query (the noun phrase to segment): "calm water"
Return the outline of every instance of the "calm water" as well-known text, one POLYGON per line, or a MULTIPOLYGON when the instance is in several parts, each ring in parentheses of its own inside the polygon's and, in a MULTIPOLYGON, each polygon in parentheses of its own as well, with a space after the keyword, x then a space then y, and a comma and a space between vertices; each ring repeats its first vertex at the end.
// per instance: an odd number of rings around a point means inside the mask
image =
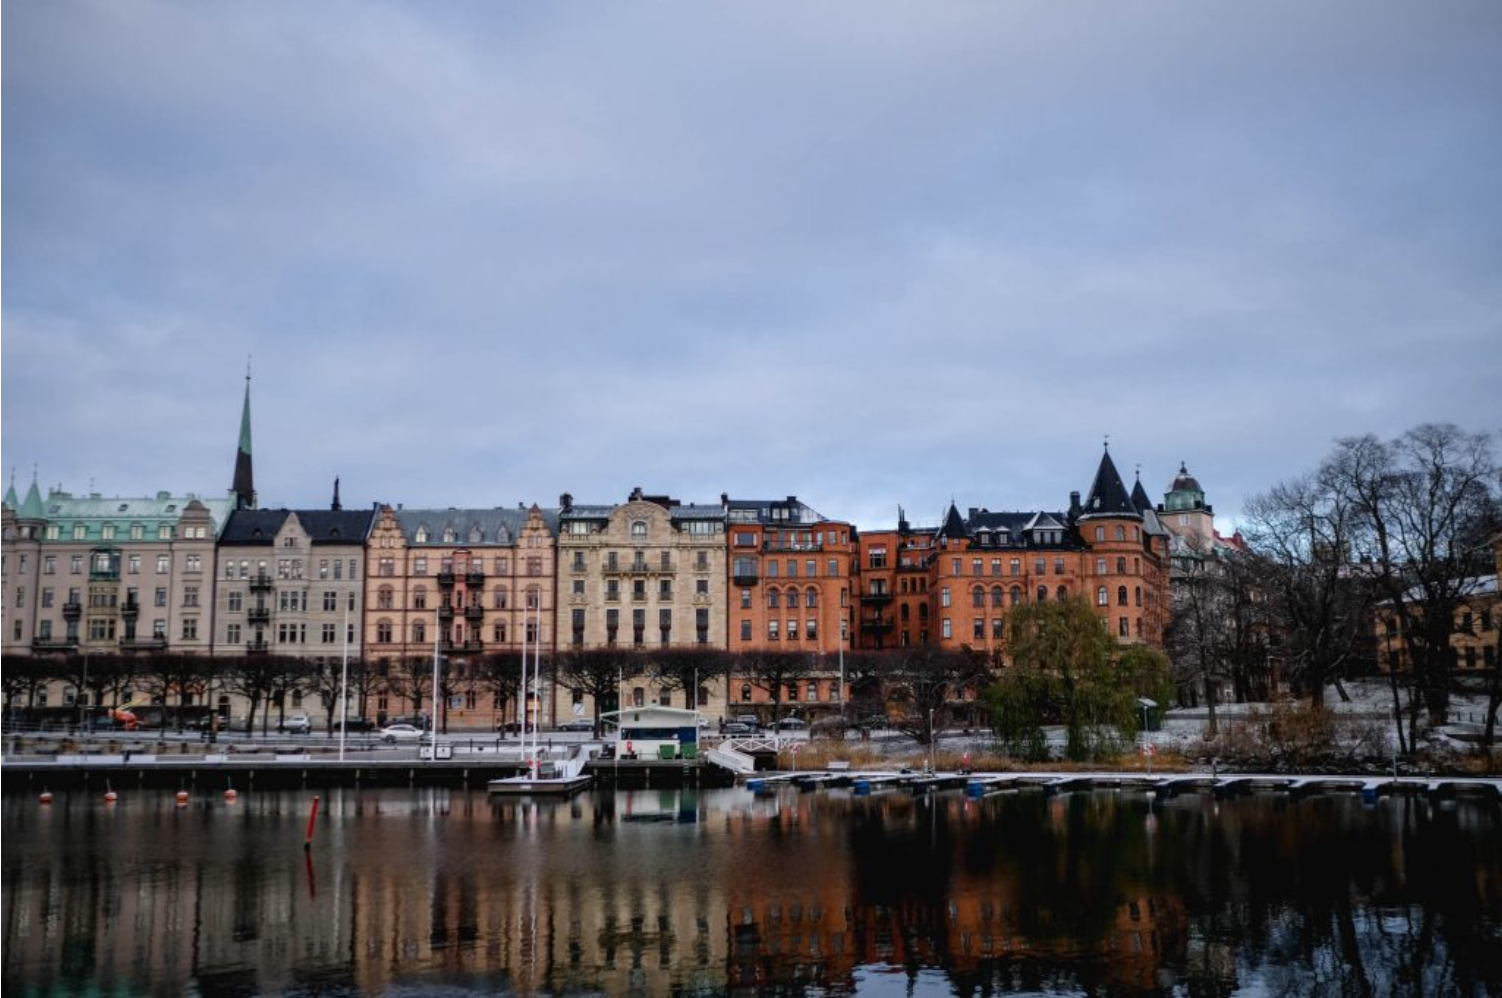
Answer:
POLYGON ((1087 994, 1493 994, 1502 992, 1502 818, 1496 804, 1392 799, 1365 806, 1356 796, 1214 800, 1194 795, 1156 804, 1135 793, 916 799, 891 794, 858 799, 845 792, 757 797, 743 790, 591 794, 561 803, 491 802, 483 793, 379 790, 328 793, 311 854, 302 848, 311 794, 258 794, 175 807, 168 792, 130 792, 110 808, 93 795, 61 795, 51 808, 7 797, 3 814, 4 994, 23 994, 644 994, 755 992, 882 995, 1087 994))

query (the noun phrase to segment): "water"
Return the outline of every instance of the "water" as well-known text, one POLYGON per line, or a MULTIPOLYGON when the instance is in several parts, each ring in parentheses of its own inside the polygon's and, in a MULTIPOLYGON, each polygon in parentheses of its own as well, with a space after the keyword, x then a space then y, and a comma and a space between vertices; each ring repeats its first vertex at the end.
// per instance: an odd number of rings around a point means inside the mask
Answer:
POLYGON ((1344 794, 1297 801, 1267 795, 1220 802, 1195 794, 1156 804, 1141 794, 1004 795, 980 801, 835 792, 659 791, 585 795, 568 802, 489 801, 484 793, 437 790, 328 792, 311 852, 303 849, 311 793, 243 794, 236 803, 202 797, 180 810, 169 792, 135 791, 108 807, 95 794, 60 794, 51 808, 10 796, 3 810, 3 986, 7 998, 27 994, 596 994, 753 993, 897 995, 1070 994, 1493 994, 1502 992, 1502 818, 1495 803, 1386 799, 1372 806, 1344 794))

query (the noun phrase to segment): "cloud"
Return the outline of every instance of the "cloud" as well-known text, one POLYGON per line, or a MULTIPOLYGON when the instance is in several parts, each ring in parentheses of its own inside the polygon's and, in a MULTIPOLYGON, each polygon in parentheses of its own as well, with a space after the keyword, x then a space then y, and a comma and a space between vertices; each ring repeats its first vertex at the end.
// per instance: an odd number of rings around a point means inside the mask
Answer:
POLYGON ((108 492, 214 491, 228 480, 245 355, 254 354, 258 484, 269 501, 321 504, 336 472, 348 498, 439 505, 618 500, 635 484, 693 499, 797 493, 827 514, 873 525, 945 504, 1056 508, 1089 483, 1102 435, 1156 494, 1185 458, 1222 510, 1315 462, 1335 436, 1448 418, 1481 429, 1500 423, 1502 111, 1502 16, 1493 5, 1273 4, 1228 11, 1168 2, 1105 11, 986 5, 616 6, 594 9, 358 4, 216 6, 76 4, 8 7, 4 38, 4 456, 78 488, 90 477, 108 492))

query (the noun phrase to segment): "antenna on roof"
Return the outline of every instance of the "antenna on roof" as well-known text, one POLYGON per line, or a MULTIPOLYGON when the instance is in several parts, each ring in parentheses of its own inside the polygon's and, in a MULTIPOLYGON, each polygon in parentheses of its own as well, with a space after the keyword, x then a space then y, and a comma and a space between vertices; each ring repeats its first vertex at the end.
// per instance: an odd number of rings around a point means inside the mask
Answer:
POLYGON ((1104 436, 1104 444, 1103 442, 1104 449, 1109 450, 1109 442, 1110 434, 1106 433, 1104 436))

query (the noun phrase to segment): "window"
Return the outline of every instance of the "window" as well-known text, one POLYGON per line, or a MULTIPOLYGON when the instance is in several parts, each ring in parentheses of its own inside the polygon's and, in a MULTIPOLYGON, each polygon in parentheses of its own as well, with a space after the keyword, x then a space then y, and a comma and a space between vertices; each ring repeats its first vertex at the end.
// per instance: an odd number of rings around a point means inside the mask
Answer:
POLYGON ((817 621, 814 619, 807 619, 805 623, 805 632, 807 640, 814 641, 818 640, 817 621))
POLYGON ((141 568, 141 556, 137 554, 132 554, 127 557, 127 574, 140 574, 141 568))
POLYGON ((1104 558, 1098 558, 1096 561, 1096 575, 1107 575, 1107 560, 1104 558))
POLYGON ((1004 607, 1004 600, 1003 589, 998 585, 991 588, 991 607, 1004 607))
POLYGON ((426 642, 426 636, 425 621, 413 621, 411 629, 411 642, 421 644, 426 642))
POLYGON ((983 575, 983 560, 979 558, 972 559, 972 575, 977 576, 983 575))
POLYGON ((658 597, 660 601, 671 601, 673 597, 672 582, 670 579, 661 579, 659 582, 659 595, 658 597))
POLYGON ((752 638, 752 622, 748 619, 742 619, 740 623, 740 639, 744 642, 749 642, 752 638))
POLYGON ((619 601, 620 597, 619 586, 619 581, 613 578, 606 580, 605 584, 606 588, 605 595, 606 600, 612 602, 619 601))
POLYGON ((1037 587, 1037 602, 1047 602, 1048 588, 1046 585, 1041 585, 1037 587))
POLYGON ((1119 586, 1117 590, 1117 602, 1119 606, 1128 606, 1128 591, 1126 586, 1119 586))
POLYGON ((985 623, 984 618, 973 618, 973 638, 978 641, 983 640, 985 633, 985 623))
POLYGON ((887 550, 885 545, 873 545, 868 554, 869 566, 872 569, 883 569, 887 567, 887 550))
POLYGON ((774 559, 769 559, 767 563, 767 574, 768 578, 777 578, 779 575, 780 563, 774 559))
POLYGON ((181 638, 184 640, 197 640, 198 619, 193 617, 183 618, 181 632, 181 638))
POLYGON ((991 624, 992 636, 993 640, 1000 641, 1004 636, 1004 618, 992 618, 991 624))
POLYGON ((798 559, 790 558, 787 563, 787 578, 794 578, 798 577, 798 559))
POLYGON ((743 683, 740 689, 740 696, 741 702, 751 702, 752 698, 752 689, 750 683, 743 683))
POLYGON ((1119 525, 1114 528, 1114 539, 1117 541, 1123 541, 1126 539, 1125 528, 1119 525))
POLYGON ((1018 558, 1012 558, 1009 563, 1010 575, 1014 577, 1020 576, 1022 574, 1021 567, 1021 560, 1018 558))
MULTIPOLYGON (((72 555, 70 558, 70 574, 81 574, 82 568, 82 555, 72 555)), ((161 571, 160 566, 158 571, 161 571)))
POLYGON ((633 643, 639 646, 644 643, 644 637, 646 614, 645 609, 634 609, 632 615, 633 637, 633 643))
POLYGON ((504 587, 498 587, 493 594, 493 607, 496 609, 504 609, 507 607, 508 595, 508 590, 504 587))
POLYGON ((748 532, 736 532, 734 535, 734 546, 739 547, 752 547, 756 546, 756 534, 748 532))
POLYGON ((46 608, 52 608, 54 599, 54 590, 51 588, 43 588, 41 591, 41 607, 46 608))
POLYGON ((1062 558, 1056 558, 1054 561, 1054 574, 1061 575, 1065 573, 1065 560, 1062 558))
POLYGON ((640 602, 645 601, 646 597, 645 583, 645 579, 634 579, 632 585, 632 595, 633 601, 640 602))
POLYGON ((393 631, 392 622, 388 619, 381 619, 377 621, 376 630, 376 643, 387 644, 392 643, 392 637, 393 631))
POLYGON ((665 645, 669 644, 671 630, 672 628, 672 611, 669 609, 661 609, 659 612, 659 621, 658 625, 660 634, 661 643, 665 645))
MULTIPOLYGON (((695 567, 696 571, 709 571, 709 567, 708 551, 701 550, 696 553, 695 567)), ((668 552, 663 552, 664 568, 670 567, 668 560, 668 552)))
MULTIPOLYGON (((333 580, 341 580, 343 575, 342 570, 343 562, 336 558, 333 562, 333 580)), ((354 561, 351 559, 351 570, 350 575, 353 580, 354 574, 353 569, 354 561)))
POLYGON ((780 627, 780 621, 771 618, 768 622, 768 640, 775 642, 779 640, 780 635, 779 631, 780 627))
POLYGON ((941 606, 948 608, 951 604, 951 596, 949 587, 943 587, 941 590, 941 606))
POLYGON ((740 589, 740 607, 743 609, 750 609, 752 604, 752 593, 750 589, 740 589))
POLYGON ((571 595, 577 597, 581 597, 585 596, 585 583, 583 579, 573 579, 571 586, 571 595))
POLYGON ((586 562, 584 553, 581 551, 574 551, 572 558, 572 570, 581 572, 586 570, 586 562))
POLYGON ((709 595, 709 580, 705 578, 696 579, 695 586, 695 591, 697 595, 709 595))
POLYGON ((1142 589, 1139 585, 1134 588, 1134 602, 1137 607, 1142 607, 1142 589))
POLYGON ((528 557, 526 564, 526 574, 529 576, 538 576, 542 575, 542 559, 539 557, 528 557))
POLYGON ((985 604, 985 590, 980 586, 976 586, 971 590, 972 602, 972 607, 977 608, 982 608, 985 604))
POLYGON ((228 624, 226 628, 226 641, 230 644, 238 644, 242 640, 241 633, 241 625, 237 624, 228 624))
MULTIPOLYGON (((44 556, 43 574, 52 575, 56 573, 56 556, 50 555, 44 556)), ((139 563, 139 556, 132 556, 136 558, 137 566, 139 563)))
POLYGON ((1105 606, 1109 605, 1109 600, 1108 591, 1105 585, 1097 588, 1097 606, 1105 606))
POLYGON ((1009 590, 1010 605, 1015 607, 1022 603, 1022 590, 1020 586, 1014 585, 1009 590))
POLYGON ((786 593, 786 606, 790 609, 796 609, 799 605, 799 591, 795 588, 790 588, 786 593))
POLYGON ((417 610, 422 610, 427 608, 426 597, 426 591, 424 586, 416 586, 412 592, 413 608, 417 610))
POLYGON ((323 644, 331 644, 335 643, 337 636, 336 625, 332 623, 323 623, 321 633, 323 644))
POLYGON ((195 607, 199 606, 199 587, 195 585, 184 587, 183 607, 195 607))
POLYGON ((946 617, 941 621, 941 635, 944 639, 948 639, 952 637, 952 627, 951 620, 946 617))
POLYGON ((166 587, 156 587, 154 594, 154 605, 158 607, 167 607, 167 591, 166 587))
POLYGON ((1105 527, 1097 526, 1094 531, 1094 537, 1097 542, 1103 542, 1105 539, 1105 527))
POLYGON ((1129 619, 1126 617, 1120 617, 1118 623, 1118 632, 1119 636, 1124 638, 1130 636, 1129 625, 1129 619))
POLYGON ((162 575, 169 574, 170 570, 170 560, 168 555, 164 554, 157 556, 156 569, 157 574, 162 575))
POLYGON ((767 592, 767 605, 769 609, 776 609, 780 607, 780 590, 771 587, 767 592))
POLYGON ((1118 557, 1116 560, 1116 573, 1120 575, 1126 574, 1126 561, 1125 557, 1118 557))
POLYGON ((647 522, 638 520, 631 523, 630 530, 630 535, 633 540, 644 539, 648 536, 647 522))
POLYGON ((234 612, 240 612, 243 608, 243 591, 237 590, 230 590, 227 595, 227 610, 234 612))
POLYGON ((383 586, 378 589, 377 598, 377 609, 384 610, 389 610, 393 608, 394 602, 394 593, 392 587, 388 586, 383 586))
POLYGON ((378 575, 385 577, 395 576, 395 565, 394 558, 390 557, 381 557, 378 561, 378 575))
POLYGON ((839 560, 835 558, 830 558, 827 565, 829 577, 834 578, 839 577, 839 560))

